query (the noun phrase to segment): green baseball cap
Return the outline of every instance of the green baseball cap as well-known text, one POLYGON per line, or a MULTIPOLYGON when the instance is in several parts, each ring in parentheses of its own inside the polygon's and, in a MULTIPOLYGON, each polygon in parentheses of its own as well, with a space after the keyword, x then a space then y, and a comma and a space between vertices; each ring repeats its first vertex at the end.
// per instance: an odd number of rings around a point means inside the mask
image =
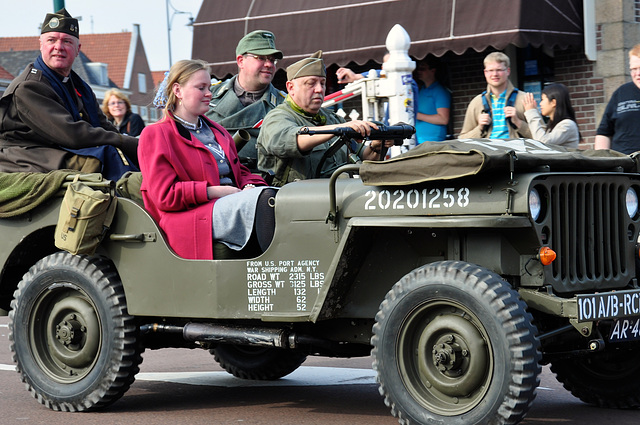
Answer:
POLYGON ((275 48, 275 36, 272 32, 264 30, 256 30, 244 36, 239 42, 236 49, 236 56, 248 53, 267 56, 273 56, 277 59, 283 59, 283 53, 275 48))

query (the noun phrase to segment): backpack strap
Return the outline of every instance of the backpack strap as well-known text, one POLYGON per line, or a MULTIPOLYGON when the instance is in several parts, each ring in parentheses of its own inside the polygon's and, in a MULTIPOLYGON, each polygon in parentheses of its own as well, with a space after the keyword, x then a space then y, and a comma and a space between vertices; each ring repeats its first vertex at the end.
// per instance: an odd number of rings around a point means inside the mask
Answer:
MULTIPOLYGON (((517 99, 518 89, 514 88, 509 97, 507 100, 506 106, 513 106, 515 105, 516 97, 517 99)), ((513 129, 517 129, 516 125, 512 122, 510 118, 507 118, 507 121, 513 129)))
POLYGON ((487 99, 487 91, 483 91, 481 95, 483 105, 483 109, 482 112, 485 113, 489 114, 491 117, 492 111, 491 113, 491 108, 487 99))
MULTIPOLYGON (((482 112, 485 113, 489 114, 490 118, 492 116, 492 112, 491 108, 487 99, 487 92, 486 90, 482 92, 481 97, 483 105, 483 109, 482 112)), ((490 125, 484 125, 481 129, 481 137, 483 138, 487 136, 487 133, 490 125)))

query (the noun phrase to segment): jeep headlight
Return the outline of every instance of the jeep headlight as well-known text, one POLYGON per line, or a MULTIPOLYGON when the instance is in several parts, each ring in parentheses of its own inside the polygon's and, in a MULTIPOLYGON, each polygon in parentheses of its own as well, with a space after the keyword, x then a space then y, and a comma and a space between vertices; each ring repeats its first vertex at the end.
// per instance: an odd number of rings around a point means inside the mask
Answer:
MULTIPOLYGON (((531 188, 529 195, 529 209, 532 217, 534 221, 537 221, 540 216, 541 211, 542 207, 541 199, 539 193, 535 188, 531 188)), ((637 204, 637 197, 636 199, 636 206, 637 204)))
POLYGON ((637 192, 631 187, 627 189, 626 196, 626 204, 627 212, 630 218, 634 218, 638 211, 639 204, 637 192))

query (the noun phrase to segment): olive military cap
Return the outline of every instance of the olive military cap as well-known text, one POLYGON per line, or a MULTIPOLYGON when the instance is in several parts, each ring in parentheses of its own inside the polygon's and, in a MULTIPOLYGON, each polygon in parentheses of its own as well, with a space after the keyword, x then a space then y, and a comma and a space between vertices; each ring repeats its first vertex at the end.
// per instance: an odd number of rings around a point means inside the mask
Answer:
POLYGON ((326 77, 326 70, 322 56, 322 50, 318 50, 311 57, 303 59, 291 65, 286 69, 287 75, 287 80, 290 81, 296 78, 307 76, 313 76, 326 77))
POLYGON ((49 32, 56 32, 65 33, 79 38, 79 33, 78 20, 74 18, 67 12, 65 8, 63 8, 54 13, 48 13, 42 25, 41 34, 49 32))
POLYGON ((236 49, 236 56, 248 53, 267 56, 273 56, 277 59, 283 59, 283 53, 275 48, 275 36, 272 32, 264 30, 256 30, 244 36, 239 42, 236 49))

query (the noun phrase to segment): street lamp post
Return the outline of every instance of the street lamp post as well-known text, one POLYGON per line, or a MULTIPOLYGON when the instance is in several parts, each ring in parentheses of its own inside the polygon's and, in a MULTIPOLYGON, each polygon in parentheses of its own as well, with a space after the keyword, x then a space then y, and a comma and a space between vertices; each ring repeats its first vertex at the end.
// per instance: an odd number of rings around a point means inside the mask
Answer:
POLYGON ((191 16, 189 17, 190 23, 187 25, 193 25, 193 17, 191 12, 177 10, 172 4, 171 6, 170 0, 165 0, 166 8, 167 29, 168 43, 169 67, 170 68, 173 63, 172 59, 171 36, 171 29, 173 17, 178 14, 187 14, 191 16), (169 8, 170 7, 172 8, 173 12, 170 17, 169 8))

